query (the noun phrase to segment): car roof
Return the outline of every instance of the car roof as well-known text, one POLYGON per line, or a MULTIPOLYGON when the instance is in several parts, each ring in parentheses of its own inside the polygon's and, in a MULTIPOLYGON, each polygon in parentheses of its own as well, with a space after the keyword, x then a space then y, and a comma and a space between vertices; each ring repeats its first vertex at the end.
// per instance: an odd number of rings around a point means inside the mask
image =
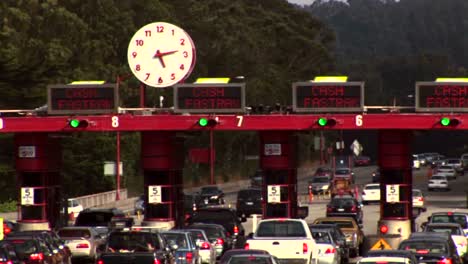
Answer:
POLYGON ((235 209, 226 207, 202 207, 204 208, 200 208, 195 212, 193 213, 196 214, 198 212, 202 212, 206 211, 211 212, 228 211, 234 213, 235 213, 235 209))
POLYGON ((452 222, 448 223, 427 223, 427 226, 438 226, 453 227, 460 227, 461 229, 461 225, 459 223, 455 223, 452 222))
POLYGON ((349 221, 356 222, 354 218, 350 217, 343 217, 339 216, 341 217, 320 217, 315 219, 314 222, 317 221, 329 221, 340 222, 344 221, 347 222, 349 221))
POLYGON ((408 239, 409 240, 451 240, 451 235, 447 232, 416 232, 411 234, 410 235, 408 239))
POLYGON ((407 257, 393 256, 373 256, 371 257, 365 257, 363 258, 358 262, 363 263, 369 262, 374 263, 379 263, 380 261, 384 261, 387 263, 391 262, 394 263, 406 263, 406 261, 407 257), (385 259, 382 259, 383 258, 385 259))
POLYGON ((367 256, 397 256, 414 257, 414 256, 413 252, 405 250, 370 250, 369 252, 368 250, 367 256))
POLYGON ((380 186, 380 183, 368 183, 370 184, 366 184, 365 187, 370 186, 380 186))
POLYGON ((448 211, 446 212, 433 212, 432 215, 458 215, 456 214, 461 215, 468 215, 468 212, 454 211, 448 211))

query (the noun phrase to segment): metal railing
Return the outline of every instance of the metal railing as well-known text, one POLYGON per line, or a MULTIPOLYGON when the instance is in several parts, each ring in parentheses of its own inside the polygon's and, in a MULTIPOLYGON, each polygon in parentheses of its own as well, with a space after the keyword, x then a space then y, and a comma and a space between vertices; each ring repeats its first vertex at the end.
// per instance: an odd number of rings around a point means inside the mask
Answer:
MULTIPOLYGON (((112 190, 114 191, 102 192, 104 193, 99 193, 83 196, 73 198, 69 198, 75 200, 85 208, 96 207, 103 205, 112 203, 116 201, 116 190, 112 190)), ((127 189, 121 189, 120 192, 120 200, 124 200, 128 198, 128 194, 127 189)))

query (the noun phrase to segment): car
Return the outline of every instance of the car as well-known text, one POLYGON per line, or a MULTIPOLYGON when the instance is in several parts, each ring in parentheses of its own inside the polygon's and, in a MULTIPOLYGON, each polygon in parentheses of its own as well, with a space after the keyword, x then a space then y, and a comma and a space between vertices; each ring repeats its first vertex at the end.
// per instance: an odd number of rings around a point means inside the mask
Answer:
POLYGON ((431 214, 428 218, 428 221, 422 224, 422 228, 424 229, 424 226, 429 223, 456 223, 460 224, 466 234, 468 234, 468 213, 466 212, 454 211, 456 212, 449 211, 447 212, 435 212, 431 214))
POLYGON ((62 240, 63 239, 70 250, 72 254, 72 261, 85 259, 95 262, 97 258, 97 250, 99 246, 105 243, 104 239, 94 228, 90 227, 62 227, 58 232, 58 234, 62 240))
POLYGON ((194 238, 191 233, 183 230, 173 230, 169 231, 164 231, 160 232, 161 236, 166 240, 169 246, 173 250, 173 254, 176 260, 176 263, 193 264, 197 264, 201 263, 201 259, 198 247, 194 238))
POLYGON ((351 195, 355 195, 355 191, 349 178, 334 178, 332 181, 330 195, 332 198, 338 195, 342 195, 346 194, 351 195))
POLYGON ((354 218, 350 217, 319 217, 314 220, 312 224, 336 224, 345 235, 346 239, 346 242, 350 249, 349 253, 350 257, 354 257, 358 255, 362 256, 363 250, 364 234, 361 227, 354 218))
POLYGON ((250 183, 251 187, 256 187, 260 188, 262 187, 263 177, 263 171, 259 169, 250 177, 250 183))
POLYGON ((445 160, 445 156, 439 154, 436 156, 434 156, 430 164, 431 167, 434 168, 438 167, 442 165, 445 165, 443 164, 445 160))
POLYGON ((19 259, 25 263, 38 264, 57 264, 63 261, 62 255, 56 250, 40 236, 36 235, 38 234, 25 233, 23 231, 12 233, 3 240, 10 242, 14 247, 19 259))
POLYGON ((415 169, 419 170, 421 166, 421 162, 420 161, 416 156, 417 155, 412 155, 413 163, 412 168, 415 169))
POLYGON ((209 240, 215 249, 217 258, 219 258, 227 251, 233 248, 233 243, 231 238, 227 237, 226 230, 222 225, 214 224, 195 223, 186 227, 189 228, 200 229, 204 230, 209 240))
POLYGON ((380 181, 380 170, 378 167, 376 170, 372 172, 372 183, 379 183, 380 181))
POLYGON ((334 174, 333 179, 342 178, 350 179, 351 183, 354 183, 354 172, 349 168, 337 168, 334 172, 334 174))
POLYGON ((308 224, 310 230, 325 230, 329 232, 333 238, 339 249, 336 249, 340 252, 341 256, 341 259, 342 263, 348 263, 349 261, 349 253, 350 245, 346 243, 346 237, 337 224, 308 224))
POLYGON ((439 190, 443 190, 448 191, 450 190, 449 183, 449 182, 446 176, 445 175, 435 174, 429 179, 427 187, 428 191, 439 190))
POLYGON ((371 162, 371 160, 369 156, 361 155, 354 157, 354 165, 357 166, 369 166, 371 162))
POLYGON ((101 236, 105 237, 109 234, 113 217, 127 217, 122 210, 115 208, 87 208, 82 211, 78 216, 75 221, 74 226, 87 226, 94 227, 101 236))
POLYGON ((411 260, 409 258, 397 256, 371 256, 369 257, 364 257, 357 261, 357 264, 385 264, 389 263, 396 264, 412 264, 411 260))
POLYGON ((317 176, 313 176, 311 181, 309 181, 309 185, 308 187, 310 191, 314 194, 322 194, 327 193, 330 191, 331 181, 331 176, 325 175, 323 176, 319 175, 321 176, 315 175, 317 176))
POLYGON ((363 204, 367 204, 370 202, 379 202, 381 199, 380 184, 378 183, 373 183, 371 184, 366 184, 364 187, 361 195, 363 204))
MULTIPOLYGON (((371 250, 369 251, 368 251, 365 257, 365 258, 376 257, 390 257, 403 258, 404 263, 413 264, 419 263, 418 262, 413 252, 402 250, 371 250)), ((389 263, 384 259, 386 258, 382 258, 381 261, 377 261, 377 263, 381 262, 385 262, 389 263)))
POLYGON ((465 169, 463 170, 468 170, 468 153, 464 153, 466 154, 462 154, 460 158, 462 162, 462 167, 465 169))
POLYGON ((145 207, 146 209, 145 203, 146 205, 145 201, 147 200, 145 195, 142 195, 138 197, 139 198, 135 201, 134 208, 134 214, 137 215, 144 215, 145 213, 145 207))
POLYGON ((457 173, 463 175, 464 169, 462 164, 462 160, 458 158, 448 158, 444 161, 443 165, 448 165, 453 167, 457 173))
POLYGON ((457 252, 456 246, 449 233, 421 232, 411 233, 409 238, 404 240, 399 244, 398 249, 413 252, 419 263, 445 263, 460 264, 463 262, 457 252))
POLYGON ((413 208, 416 208, 420 210, 421 211, 425 211, 425 198, 421 190, 419 189, 412 189, 412 204, 413 208))
POLYGON ((417 160, 419 162, 420 166, 425 166, 426 164, 426 158, 424 154, 413 154, 413 159, 417 160))
POLYGON ((457 173, 455 169, 450 165, 441 165, 434 170, 436 170, 436 174, 446 176, 448 180, 453 180, 457 178, 457 173))
POLYGON ((466 236, 460 224, 456 223, 430 223, 425 226, 423 232, 445 232, 449 233, 457 248, 458 255, 463 259, 467 259, 467 247, 468 241, 466 236))
POLYGON ((200 197, 196 194, 185 194, 184 192, 184 211, 186 215, 186 219, 187 218, 191 215, 198 209, 198 205, 200 204, 200 197))
POLYGON ((244 189, 238 191, 237 198, 236 207, 239 217, 248 217, 253 214, 257 214, 261 215, 263 213, 262 206, 262 192, 260 188, 250 188, 244 189))
POLYGON ((327 204, 326 211, 326 216, 329 217, 343 216, 346 217, 353 217, 358 223, 362 223, 363 219, 363 213, 362 208, 360 204, 353 196, 347 195, 337 195, 331 199, 331 201, 327 204))
POLYGON ((225 203, 224 199, 224 195, 223 191, 217 186, 215 185, 211 185, 209 186, 203 186, 201 189, 199 194, 200 198, 200 202, 199 207, 211 205, 220 205, 225 203))
POLYGON ((0 259, 1 259, 0 263, 11 264, 23 264, 26 262, 24 262, 20 259, 16 250, 13 243, 10 242, 12 241, 0 241, 0 259))
POLYGON ((333 170, 329 167, 318 167, 313 175, 314 177, 317 176, 325 176, 332 177, 333 175, 333 170))
POLYGON ((12 237, 21 237, 25 238, 30 237, 34 239, 39 239, 44 241, 52 252, 53 257, 55 260, 59 260, 64 263, 70 264, 71 260, 72 254, 70 249, 65 243, 54 231, 50 230, 30 230, 26 231, 23 231, 12 233, 12 237))
POLYGON ((245 240, 245 230, 242 223, 247 221, 245 217, 238 217, 238 214, 236 210, 231 208, 226 208, 215 207, 211 208, 201 208, 194 213, 188 220, 187 218, 187 224, 190 225, 194 223, 210 223, 222 225, 227 231, 226 235, 232 239, 235 248, 240 248, 244 246, 245 240))
POLYGON ((315 240, 317 249, 319 253, 318 258, 318 263, 323 264, 341 264, 343 260, 342 259, 343 254, 339 245, 334 239, 331 233, 331 231, 322 229, 315 229, 309 227, 312 234, 313 239, 315 240))
POLYGON ((247 256, 251 256, 266 255, 266 256, 270 255, 267 251, 263 250, 245 249, 232 249, 228 251, 220 258, 219 264, 226 264, 231 262, 232 257, 247 256))
POLYGON ((216 250, 211 243, 208 238, 208 237, 203 229, 189 228, 185 227, 177 230, 181 230, 189 232, 195 240, 195 244, 197 245, 199 251, 200 259, 201 263, 215 264, 216 262, 216 250))
POLYGON ((68 205, 67 212, 71 219, 76 219, 76 218, 82 210, 83 212, 83 206, 75 199, 68 199, 68 205))

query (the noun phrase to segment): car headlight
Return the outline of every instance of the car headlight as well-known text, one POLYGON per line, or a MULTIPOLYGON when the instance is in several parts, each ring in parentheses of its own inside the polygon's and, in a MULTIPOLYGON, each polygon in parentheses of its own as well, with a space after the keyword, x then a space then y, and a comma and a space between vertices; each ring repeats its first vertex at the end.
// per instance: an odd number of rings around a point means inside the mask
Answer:
POLYGON ((216 195, 214 195, 209 198, 211 199, 218 199, 218 196, 216 195))
POLYGON ((323 190, 328 190, 329 188, 329 186, 327 185, 325 185, 320 188, 323 190))

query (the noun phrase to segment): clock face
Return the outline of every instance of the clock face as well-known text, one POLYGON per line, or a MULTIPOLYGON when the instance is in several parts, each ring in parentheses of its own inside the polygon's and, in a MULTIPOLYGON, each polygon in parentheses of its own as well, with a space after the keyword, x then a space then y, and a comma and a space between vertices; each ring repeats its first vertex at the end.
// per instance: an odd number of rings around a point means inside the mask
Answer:
POLYGON ((127 57, 130 68, 135 76, 142 82, 149 86, 158 87, 166 87, 174 85, 188 77, 193 69, 195 63, 196 57, 195 47, 191 38, 183 29, 169 23, 161 22, 156 22, 144 26, 137 31, 132 38, 129 44, 127 57))

